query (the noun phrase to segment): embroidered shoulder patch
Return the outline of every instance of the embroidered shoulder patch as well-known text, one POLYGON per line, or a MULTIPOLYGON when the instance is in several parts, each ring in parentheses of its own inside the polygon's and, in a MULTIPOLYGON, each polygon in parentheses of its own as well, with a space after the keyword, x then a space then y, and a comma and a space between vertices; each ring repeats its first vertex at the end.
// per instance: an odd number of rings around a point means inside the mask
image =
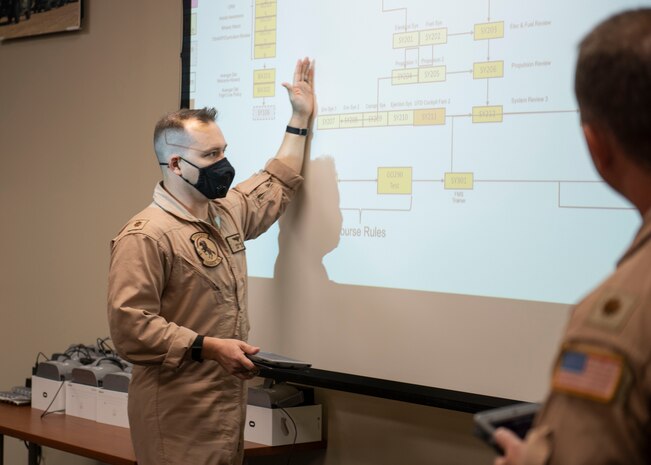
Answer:
POLYGON ((565 348, 561 354, 554 369, 552 380, 552 390, 562 392, 604 403, 609 403, 615 398, 622 384, 625 364, 622 355, 597 347, 578 346, 565 348))
POLYGON ((203 265, 210 267, 215 267, 221 263, 222 259, 219 255, 217 246, 207 233, 203 232, 198 232, 190 236, 198 256, 202 261, 203 265))
POLYGON ((242 251, 246 249, 244 243, 241 238, 241 234, 235 234, 230 236, 226 237, 227 242, 230 248, 232 253, 236 253, 242 251))

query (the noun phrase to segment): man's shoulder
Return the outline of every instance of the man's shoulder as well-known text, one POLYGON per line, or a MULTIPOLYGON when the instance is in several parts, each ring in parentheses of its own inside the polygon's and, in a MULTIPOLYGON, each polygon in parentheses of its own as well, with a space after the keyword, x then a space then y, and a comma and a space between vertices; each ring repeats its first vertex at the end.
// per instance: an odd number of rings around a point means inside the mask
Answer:
POLYGON ((568 326, 566 340, 578 340, 589 341, 603 347, 614 348, 625 357, 632 366, 641 366, 651 355, 651 342, 648 337, 651 326, 651 314, 649 310, 651 303, 651 279, 646 271, 649 264, 643 269, 636 261, 646 255, 640 251, 633 259, 623 264, 600 285, 576 306, 568 326))
POLYGON ((148 236, 153 239, 158 240, 168 231, 175 226, 177 222, 174 217, 158 206, 154 202, 147 207, 132 217, 122 228, 114 239, 114 241, 118 241, 123 237, 136 234, 148 236))

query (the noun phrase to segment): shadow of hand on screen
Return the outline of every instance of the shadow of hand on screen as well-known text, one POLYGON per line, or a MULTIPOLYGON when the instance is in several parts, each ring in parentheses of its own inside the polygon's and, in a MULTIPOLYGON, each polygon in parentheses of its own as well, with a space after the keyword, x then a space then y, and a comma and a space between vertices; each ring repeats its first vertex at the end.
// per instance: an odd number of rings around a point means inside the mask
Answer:
POLYGON ((340 209, 337 176, 334 159, 328 156, 322 156, 307 163, 305 169, 305 179, 302 189, 279 221, 279 251, 274 270, 274 276, 281 286, 287 285, 294 287, 298 285, 305 286, 319 285, 330 281, 327 271, 323 263, 323 257, 338 247, 342 222, 340 209))
POLYGON ((331 281, 323 261, 325 256, 338 247, 343 219, 340 210, 338 184, 334 159, 328 155, 307 161, 304 171, 305 180, 302 188, 279 222, 279 253, 275 264, 271 306, 274 310, 274 316, 271 320, 274 328, 267 328, 277 334, 277 350, 311 359, 315 356, 311 352, 334 337, 330 328, 337 328, 339 324, 332 324, 334 316, 333 308, 338 308, 337 297, 339 285, 331 281))

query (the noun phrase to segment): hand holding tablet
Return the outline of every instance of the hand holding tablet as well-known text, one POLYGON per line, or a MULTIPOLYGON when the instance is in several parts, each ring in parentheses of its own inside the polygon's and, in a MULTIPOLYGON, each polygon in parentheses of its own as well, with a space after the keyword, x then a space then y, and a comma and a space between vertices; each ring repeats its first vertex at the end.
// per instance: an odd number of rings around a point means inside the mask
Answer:
POLYGON ((246 354, 247 359, 248 358, 257 366, 276 368, 293 369, 303 369, 311 367, 311 363, 306 362, 269 352, 259 352, 255 354, 246 354))
POLYGON ((531 427, 536 414, 540 408, 540 404, 534 403, 520 403, 516 404, 480 412, 474 415, 474 420, 476 428, 476 435, 485 441, 495 449, 500 454, 504 453, 494 440, 494 433, 498 428, 503 427, 512 431, 523 440, 531 427))

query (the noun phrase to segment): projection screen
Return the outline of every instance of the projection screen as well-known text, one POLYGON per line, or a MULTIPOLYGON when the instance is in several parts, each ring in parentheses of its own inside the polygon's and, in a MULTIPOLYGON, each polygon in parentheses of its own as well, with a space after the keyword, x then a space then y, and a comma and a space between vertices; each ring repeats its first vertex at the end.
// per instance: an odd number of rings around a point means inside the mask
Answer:
POLYGON ((278 224, 256 240, 247 242, 252 330, 250 341, 268 350, 311 361, 317 368, 514 399, 540 400, 546 391, 548 375, 569 309, 610 272, 639 226, 639 214, 601 180, 592 166, 582 135, 577 105, 573 93, 573 75, 578 42, 595 24, 613 13, 650 2, 601 0, 527 2, 511 0, 430 1, 426 0, 272 0, 192 1, 185 6, 189 19, 184 93, 189 107, 215 106, 228 144, 227 155, 237 170, 236 182, 261 169, 278 148, 291 112, 284 81, 291 81, 296 59, 307 56, 315 60, 317 102, 303 189, 278 224))

